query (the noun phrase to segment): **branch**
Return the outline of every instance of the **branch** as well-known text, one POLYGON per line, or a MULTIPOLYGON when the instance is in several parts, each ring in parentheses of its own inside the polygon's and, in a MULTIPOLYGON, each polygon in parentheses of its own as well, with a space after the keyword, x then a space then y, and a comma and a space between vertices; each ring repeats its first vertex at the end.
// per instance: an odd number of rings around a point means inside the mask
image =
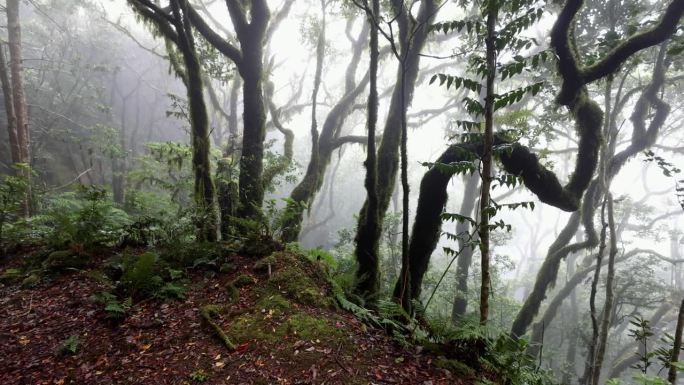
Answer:
POLYGON ((674 33, 679 25, 679 21, 684 13, 684 0, 673 0, 666 9, 658 24, 649 30, 634 35, 613 49, 605 58, 583 70, 583 80, 585 84, 601 78, 614 72, 630 57, 639 51, 656 45, 664 41, 674 33))
POLYGON ((190 21, 200 33, 210 44, 224 55, 234 62, 236 66, 241 67, 243 59, 241 51, 225 39, 218 34, 210 27, 193 7, 189 6, 188 8, 190 21))

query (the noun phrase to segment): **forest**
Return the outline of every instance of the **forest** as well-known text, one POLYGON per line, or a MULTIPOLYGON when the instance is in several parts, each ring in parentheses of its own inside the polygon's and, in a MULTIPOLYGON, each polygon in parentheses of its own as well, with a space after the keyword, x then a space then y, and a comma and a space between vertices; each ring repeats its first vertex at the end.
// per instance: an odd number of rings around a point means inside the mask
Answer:
POLYGON ((680 360, 684 317, 684 0, 0 0, 0 384, 266 384, 651 385, 684 384, 684 359, 680 360))

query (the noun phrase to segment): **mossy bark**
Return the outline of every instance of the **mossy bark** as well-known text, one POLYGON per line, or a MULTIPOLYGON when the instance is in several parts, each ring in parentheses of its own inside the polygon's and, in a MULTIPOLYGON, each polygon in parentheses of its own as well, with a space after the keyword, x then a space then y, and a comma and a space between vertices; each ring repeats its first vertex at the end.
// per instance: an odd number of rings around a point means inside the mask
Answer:
MULTIPOLYGON (((356 235, 356 243, 355 254, 359 267, 357 271, 357 280, 370 290, 356 290, 366 292, 368 298, 376 297, 379 278, 379 259, 378 250, 384 220, 396 182, 399 166, 399 153, 402 134, 402 122, 405 118, 406 110, 411 103, 419 70, 421 52, 429 34, 427 26, 438 12, 436 1, 430 0, 421 2, 417 18, 418 24, 412 24, 403 8, 403 1, 396 0, 392 2, 399 25, 398 44, 400 51, 396 53, 402 62, 397 71, 396 80, 390 103, 389 110, 377 156, 377 181, 378 215, 367 215, 368 199, 364 204, 360 212, 356 235), (416 29, 409 29, 411 24, 416 29)), ((397 298, 401 297, 405 287, 400 287, 400 291, 393 293, 397 298)), ((404 265, 403 270, 409 267, 404 265)), ((407 275, 403 272, 402 277, 407 275)))
MULTIPOLYGON (((561 11, 551 33, 551 44, 558 58, 558 70, 562 77, 563 83, 557 98, 558 103, 569 108, 575 120, 580 137, 576 168, 568 188, 575 195, 587 188, 583 211, 584 222, 590 222, 598 200, 597 182, 588 187, 597 163, 597 152, 600 144, 599 133, 602 127, 603 113, 600 107, 589 98, 586 85, 615 72, 627 59, 640 50, 659 44, 673 34, 684 10, 675 0, 668 7, 655 27, 633 35, 615 48, 602 59, 588 67, 581 67, 573 41, 573 26, 575 17, 584 4, 582 0, 567 2, 561 11)), ((570 245, 553 252, 549 252, 538 274, 533 290, 518 313, 511 330, 512 336, 522 336, 536 315, 546 295, 546 291, 555 281, 560 261, 568 254, 562 250, 577 251, 597 244, 594 229, 584 225, 589 237, 583 244, 570 245)), ((669 111, 665 104, 652 102, 656 108, 656 115, 652 120, 648 131, 635 127, 635 132, 642 131, 639 140, 632 139, 632 144, 608 162, 607 179, 612 178, 627 160, 647 146, 649 141, 653 140, 669 111)), ((568 245, 569 237, 559 237, 554 245, 568 245)))
MULTIPOLYGON (((367 207, 364 220, 377 226, 378 220, 378 204, 377 165, 375 139, 378 116, 378 101, 377 78, 379 56, 378 47, 379 30, 374 21, 379 17, 379 0, 372 0, 372 9, 366 9, 367 16, 370 27, 370 88, 367 106, 367 128, 368 132, 367 155, 364 165, 366 169, 364 184, 367 195, 367 207)), ((369 275, 357 276, 356 287, 357 294, 366 299, 371 299, 378 290, 378 280, 373 281, 369 275)), ((359 259, 358 271, 365 271, 377 266, 377 261, 373 260, 373 256, 378 254, 375 248, 369 258, 359 259)))
POLYGON ((197 209, 196 223, 198 230, 198 239, 205 241, 215 241, 217 237, 217 217, 214 203, 215 195, 209 158, 210 146, 207 107, 204 99, 201 69, 197 56, 190 18, 190 7, 187 0, 176 0, 170 1, 171 14, 153 4, 136 0, 127 0, 132 8, 145 19, 153 24, 159 34, 165 38, 173 67, 177 74, 185 83, 188 99, 191 130, 192 156, 192 163, 194 175, 194 197, 197 209), (176 48, 180 54, 182 61, 182 68, 176 57, 172 47, 176 48))

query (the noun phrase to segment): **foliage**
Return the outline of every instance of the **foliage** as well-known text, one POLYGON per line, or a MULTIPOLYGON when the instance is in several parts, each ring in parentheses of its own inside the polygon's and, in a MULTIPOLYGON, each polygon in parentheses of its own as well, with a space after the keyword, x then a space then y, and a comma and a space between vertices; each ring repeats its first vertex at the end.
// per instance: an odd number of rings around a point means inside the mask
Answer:
POLYGON ((79 350, 81 343, 80 339, 78 335, 71 335, 61 342, 56 352, 57 355, 75 354, 79 350))
POLYGON ((51 249, 63 249, 76 246, 87 249, 100 246, 112 246, 116 244, 123 234, 123 228, 131 222, 125 211, 115 208, 106 191, 102 187, 81 185, 75 193, 64 193, 48 198, 45 204, 44 214, 35 217, 29 222, 34 230, 26 235, 34 242, 44 240, 51 249))
POLYGON ((24 201, 24 197, 27 191, 28 183, 24 173, 18 172, 18 176, 4 175, 0 181, 0 245, 5 242, 3 230, 7 223, 17 220, 19 217, 19 212, 24 201))
POLYGON ((125 318, 127 312, 132 305, 132 297, 127 297, 121 302, 116 295, 108 291, 103 291, 93 296, 93 301, 102 305, 107 319, 118 320, 125 318))
POLYGON ((202 369, 198 369, 194 371, 189 375, 190 380, 198 382, 203 382, 207 381, 210 377, 210 376, 207 372, 202 369))

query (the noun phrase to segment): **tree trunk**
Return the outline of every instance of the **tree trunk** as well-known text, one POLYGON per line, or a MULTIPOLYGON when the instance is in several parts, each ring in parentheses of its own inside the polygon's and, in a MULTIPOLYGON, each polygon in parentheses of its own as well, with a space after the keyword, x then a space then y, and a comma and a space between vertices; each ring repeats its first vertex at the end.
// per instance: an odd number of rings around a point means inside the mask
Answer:
MULTIPOLYGON (((367 215, 368 201, 364 203, 360 213, 356 236, 356 245, 355 254, 359 267, 356 278, 368 288, 378 287, 379 277, 379 258, 378 251, 385 214, 388 208, 395 185, 399 166, 399 152, 402 135, 402 123, 406 110, 411 103, 420 64, 420 53, 427 39, 428 33, 427 27, 438 11, 434 0, 422 1, 417 19, 419 24, 415 26, 416 30, 409 30, 409 20, 405 20, 406 14, 402 1, 395 0, 392 7, 399 16, 399 44, 402 52, 395 52, 402 62, 397 71, 397 80, 392 95, 389 111, 377 157, 377 179, 378 213, 377 218, 367 215)), ((400 290, 394 293, 395 297, 405 299, 402 295, 411 284, 408 280, 405 285, 398 285, 400 290)), ((402 266, 402 278, 408 277, 408 266, 402 266)), ((374 297, 376 293, 368 292, 369 296, 374 297)))
POLYGON ((201 67, 196 55, 194 40, 187 11, 188 4, 184 1, 180 5, 178 1, 172 1, 171 5, 177 22, 178 40, 178 46, 182 53, 185 66, 187 84, 186 88, 189 102, 189 111, 191 123, 192 139, 192 163, 195 176, 194 187, 194 196, 198 211, 197 225, 199 232, 198 236, 202 240, 211 242, 217 240, 217 218, 214 206, 214 186, 211 177, 211 167, 209 158, 210 148, 209 124, 206 104, 204 98, 201 67))
MULTIPOLYGON (((456 291, 453 302, 451 320, 455 324, 466 314, 468 302, 468 287, 469 269, 471 265, 474 248, 468 245, 466 239, 461 238, 461 235, 470 233, 470 223, 461 221, 456 224, 456 233, 459 237, 458 242, 458 247, 461 252, 458 256, 456 274, 456 291)), ((479 176, 473 174, 469 176, 464 176, 465 184, 459 215, 467 217, 471 217, 475 207, 477 190, 479 186, 479 176)))
POLYGON ((489 296, 491 287, 490 270, 490 228, 489 224, 490 212, 490 191, 492 179, 493 135, 493 119, 495 96, 494 84, 496 73, 497 52, 496 47, 496 25, 498 13, 498 4, 494 2, 488 2, 487 29, 486 48, 487 74, 484 118, 485 122, 484 143, 484 151, 480 168, 482 181, 480 201, 480 220, 478 224, 479 241, 481 256, 481 280, 480 303, 480 324, 486 325, 489 315, 489 296))
MULTIPOLYGON (((672 354, 669 362, 678 362, 681 348, 682 340, 682 334, 684 327, 684 298, 680 305, 677 324, 673 344, 672 354)), ((676 385, 677 373, 677 368, 671 365, 668 370, 668 380, 672 385, 676 385)))
POLYGON ((263 40, 257 34, 250 41, 243 44, 244 62, 240 67, 240 71, 243 81, 243 115, 244 123, 242 149, 240 161, 239 188, 239 204, 236 215, 241 218, 261 219, 262 215, 261 210, 264 198, 264 187, 262 182, 263 170, 264 143, 266 131, 266 114, 263 93, 263 63, 262 59, 263 53, 263 40))
MULTIPOLYGON (((16 122, 17 142, 19 146, 19 155, 20 163, 24 163, 30 165, 31 160, 30 155, 30 137, 29 132, 28 109, 25 94, 23 76, 22 57, 21 31, 19 10, 20 4, 19 0, 7 0, 6 5, 8 36, 10 59, 10 69, 12 89, 12 99, 14 106, 14 114, 16 118, 16 122)), ((26 169, 23 174, 27 180, 28 186, 22 206, 22 214, 27 217, 30 215, 30 211, 31 204, 30 199, 31 193, 30 170, 26 169)))
MULTIPOLYGON (((371 27, 370 31, 370 88, 367 107, 367 128, 368 132, 367 155, 364 165, 366 169, 366 174, 364 184, 367 194, 367 207, 364 220, 373 223, 378 223, 377 165, 375 141, 378 112, 378 101, 377 78, 379 54, 378 47, 378 27, 375 22, 379 16, 379 0, 372 0, 372 9, 366 9, 368 21, 371 27)), ((356 290, 357 294, 372 304, 376 300, 375 296, 378 291, 379 280, 373 280, 370 275, 357 275, 356 290)), ((371 271, 378 261, 372 258, 377 255, 377 249, 374 249, 372 254, 365 258, 359 260, 358 271, 371 271)))
POLYGON ((14 110, 14 103, 13 99, 12 86, 8 72, 7 65, 7 61, 4 50, 4 47, 0 46, 0 80, 2 88, 7 119, 7 124, 11 159, 12 163, 21 163, 20 146, 18 139, 16 116, 14 110))
POLYGON ((320 188, 323 181, 333 153, 339 147, 335 145, 335 140, 339 138, 341 130, 352 109, 353 105, 357 98, 364 90, 369 78, 367 75, 357 84, 354 79, 363 50, 364 44, 367 40, 368 26, 364 26, 359 37, 352 45, 352 58, 347 68, 345 91, 342 97, 329 112, 323 124, 318 141, 318 154, 312 152, 306 172, 303 178, 290 194, 290 198, 292 202, 288 203, 282 219, 283 226, 282 231, 282 241, 287 242, 293 242, 297 240, 300 234, 304 211, 304 207, 301 202, 311 204, 320 188))

